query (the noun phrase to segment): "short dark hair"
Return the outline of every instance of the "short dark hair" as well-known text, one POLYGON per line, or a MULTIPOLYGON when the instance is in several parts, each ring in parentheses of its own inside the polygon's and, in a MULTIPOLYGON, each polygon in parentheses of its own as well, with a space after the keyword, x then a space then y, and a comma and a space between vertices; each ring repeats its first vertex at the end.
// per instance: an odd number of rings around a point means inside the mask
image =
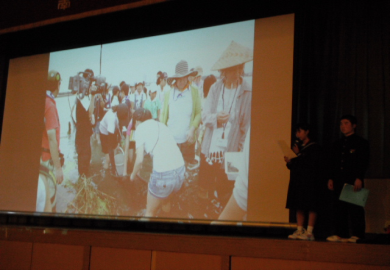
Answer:
POLYGON ((94 73, 92 69, 87 68, 84 72, 83 75, 84 78, 87 78, 88 76, 93 77, 94 75, 94 73))
POLYGON ((115 95, 120 91, 118 86, 113 86, 112 92, 113 96, 115 95))
POLYGON ((137 122, 135 121, 139 121, 143 122, 147 120, 152 119, 152 115, 150 111, 147 109, 143 108, 139 108, 135 110, 133 114, 133 123, 137 122))
POLYGON ((345 115, 340 118, 340 122, 342 120, 348 120, 350 121, 352 125, 356 125, 357 124, 357 120, 355 116, 348 114, 349 115, 345 115))
POLYGON ((297 125, 296 123, 295 130, 296 132, 300 130, 309 131, 309 133, 307 135, 308 138, 311 139, 312 139, 314 134, 313 135, 313 131, 311 125, 307 123, 298 123, 297 125))
POLYGON ((125 83, 121 85, 121 87, 120 91, 124 92, 126 96, 127 96, 129 92, 129 88, 130 88, 128 84, 125 83))

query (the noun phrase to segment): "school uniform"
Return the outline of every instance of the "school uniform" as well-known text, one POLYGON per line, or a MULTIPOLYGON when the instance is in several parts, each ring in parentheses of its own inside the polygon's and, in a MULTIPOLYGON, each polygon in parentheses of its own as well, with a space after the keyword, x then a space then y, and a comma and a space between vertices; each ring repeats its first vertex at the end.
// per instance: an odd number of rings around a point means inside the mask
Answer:
POLYGON ((345 136, 333 143, 331 150, 331 174, 329 178, 333 180, 333 185, 334 189, 333 200, 334 225, 335 235, 342 237, 356 236, 360 238, 364 238, 365 230, 365 213, 363 207, 341 201, 339 199, 340 194, 345 183, 354 185, 356 179, 360 179, 363 183, 364 188, 364 177, 369 164, 369 145, 367 140, 355 134, 349 136, 345 136))

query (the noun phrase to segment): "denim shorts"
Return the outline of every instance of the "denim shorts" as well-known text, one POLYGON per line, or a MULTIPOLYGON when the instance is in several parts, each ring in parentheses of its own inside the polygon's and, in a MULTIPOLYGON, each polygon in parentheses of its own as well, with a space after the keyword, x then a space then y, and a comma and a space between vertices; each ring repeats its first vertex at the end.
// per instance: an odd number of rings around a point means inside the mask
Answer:
POLYGON ((172 192, 176 192, 180 189, 185 178, 185 166, 182 166, 176 169, 164 172, 157 172, 153 170, 152 175, 151 173, 150 180, 148 186, 149 192, 154 196, 161 199, 167 198, 172 192))

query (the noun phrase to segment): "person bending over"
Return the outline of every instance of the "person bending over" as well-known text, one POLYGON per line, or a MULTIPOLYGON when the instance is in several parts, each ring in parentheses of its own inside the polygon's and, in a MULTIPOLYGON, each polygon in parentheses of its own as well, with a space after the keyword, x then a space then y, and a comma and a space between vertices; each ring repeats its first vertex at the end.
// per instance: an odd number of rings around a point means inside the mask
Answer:
POLYGON ((136 157, 133 171, 129 179, 133 181, 138 173, 141 169, 144 157, 144 153, 150 154, 153 159, 153 170, 149 180, 148 189, 146 211, 145 216, 152 217, 156 215, 156 211, 161 204, 169 206, 169 198, 172 193, 180 190, 185 177, 185 163, 181 152, 172 134, 167 126, 153 119, 150 111, 143 108, 138 108, 133 115, 133 122, 136 126, 135 140, 136 144, 136 157))

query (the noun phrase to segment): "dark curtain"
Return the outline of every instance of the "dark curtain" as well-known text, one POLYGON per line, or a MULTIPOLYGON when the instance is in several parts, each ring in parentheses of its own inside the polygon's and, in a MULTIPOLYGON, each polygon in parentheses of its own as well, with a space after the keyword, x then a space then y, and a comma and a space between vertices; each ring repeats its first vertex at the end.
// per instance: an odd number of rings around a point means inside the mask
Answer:
POLYGON ((317 141, 326 148, 335 140, 340 137, 339 124, 339 118, 345 114, 354 114, 358 120, 356 133, 369 140, 371 152, 370 167, 366 178, 390 178, 390 51, 390 1, 346 1, 334 2, 330 1, 322 4, 310 4, 306 6, 301 6, 296 13, 293 100, 293 123, 302 122, 312 123, 317 132, 317 141))

